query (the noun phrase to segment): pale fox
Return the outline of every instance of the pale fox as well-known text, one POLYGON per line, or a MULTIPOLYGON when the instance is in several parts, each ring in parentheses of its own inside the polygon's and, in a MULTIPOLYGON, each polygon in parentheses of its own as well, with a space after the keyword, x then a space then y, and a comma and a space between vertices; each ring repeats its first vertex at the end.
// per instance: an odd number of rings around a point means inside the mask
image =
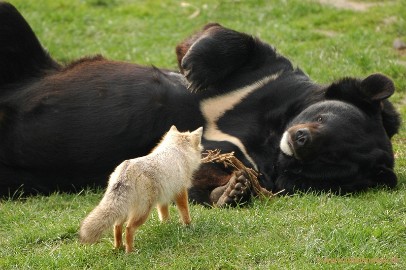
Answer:
POLYGON ((203 128, 199 128, 195 131, 181 133, 173 125, 157 146, 149 155, 124 161, 115 170, 110 177, 107 189, 99 205, 81 222, 80 239, 82 243, 94 243, 100 238, 103 232, 114 225, 114 246, 119 249, 122 245, 122 226, 126 220, 126 252, 131 252, 133 247, 134 231, 146 221, 153 207, 157 206, 160 221, 165 221, 169 219, 168 206, 173 200, 176 204, 183 224, 189 224, 191 221, 188 204, 188 195, 187 190, 191 185, 191 180, 194 173, 200 166, 202 149, 201 140, 203 128))

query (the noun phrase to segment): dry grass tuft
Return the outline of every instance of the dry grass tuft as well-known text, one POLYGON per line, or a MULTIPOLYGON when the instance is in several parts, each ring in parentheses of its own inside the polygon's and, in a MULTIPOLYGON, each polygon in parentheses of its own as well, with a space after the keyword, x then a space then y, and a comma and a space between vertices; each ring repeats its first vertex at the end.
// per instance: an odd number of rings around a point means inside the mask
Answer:
POLYGON ((227 153, 221 154, 219 148, 214 150, 207 150, 204 154, 203 152, 204 157, 202 159, 202 163, 220 163, 227 168, 231 168, 235 171, 242 171, 246 175, 252 186, 255 192, 259 197, 263 198, 267 198, 269 199, 277 195, 266 189, 261 186, 258 180, 259 173, 255 170, 251 168, 246 167, 241 161, 234 156, 234 152, 227 153))

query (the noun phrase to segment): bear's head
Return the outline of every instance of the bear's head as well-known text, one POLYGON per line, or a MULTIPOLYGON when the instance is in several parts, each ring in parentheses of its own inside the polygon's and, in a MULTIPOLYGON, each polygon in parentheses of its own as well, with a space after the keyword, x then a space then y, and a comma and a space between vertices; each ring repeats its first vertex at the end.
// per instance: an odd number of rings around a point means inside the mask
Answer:
MULTIPOLYGON (((280 172, 283 182, 289 182, 288 189, 309 189, 310 185, 314 189, 332 189, 339 192, 353 191, 379 185, 394 187, 398 181, 393 171, 394 159, 390 138, 398 131, 400 123, 399 115, 387 99, 394 93, 393 81, 381 74, 373 74, 363 80, 347 78, 334 83, 325 89, 325 100, 315 103, 304 110, 289 123, 280 142, 281 154, 279 160, 280 172)), ((282 185, 282 179, 277 184, 282 185)))

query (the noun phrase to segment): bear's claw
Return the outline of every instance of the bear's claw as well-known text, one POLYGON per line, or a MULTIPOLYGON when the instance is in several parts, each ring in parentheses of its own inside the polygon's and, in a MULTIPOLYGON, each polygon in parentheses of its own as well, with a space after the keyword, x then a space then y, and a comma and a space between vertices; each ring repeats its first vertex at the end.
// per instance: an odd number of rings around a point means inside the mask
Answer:
POLYGON ((222 191, 224 192, 220 196, 217 201, 218 202, 214 201, 215 205, 219 207, 223 207, 229 205, 233 205, 245 203, 249 200, 251 193, 251 184, 249 180, 246 176, 242 171, 237 171, 239 172, 234 173, 227 184, 225 186, 219 187, 222 189, 216 189, 212 191, 212 196, 214 192, 218 194, 222 191))

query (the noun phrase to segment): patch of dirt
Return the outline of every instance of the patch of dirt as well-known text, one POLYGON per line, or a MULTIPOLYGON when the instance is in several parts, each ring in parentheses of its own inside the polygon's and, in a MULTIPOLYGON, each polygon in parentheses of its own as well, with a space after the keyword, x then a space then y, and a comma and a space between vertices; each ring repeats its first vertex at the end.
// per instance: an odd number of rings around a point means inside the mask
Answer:
MULTIPOLYGON (((406 61, 400 60, 396 60, 395 62, 399 65, 405 66, 406 68, 406 61)), ((406 98, 405 100, 405 105, 406 103, 406 98)))
POLYGON ((370 7, 378 5, 377 3, 371 3, 359 2, 344 0, 319 0, 319 3, 326 5, 334 6, 335 7, 341 9, 347 9, 357 11, 361 11, 359 12, 365 11, 370 7))
POLYGON ((324 36, 329 37, 334 37, 338 35, 338 33, 334 31, 329 30, 325 30, 317 29, 319 30, 315 30, 313 31, 324 36))
POLYGON ((391 25, 395 23, 399 20, 398 17, 394 16, 390 16, 392 17, 388 17, 384 19, 383 23, 386 25, 391 25))

